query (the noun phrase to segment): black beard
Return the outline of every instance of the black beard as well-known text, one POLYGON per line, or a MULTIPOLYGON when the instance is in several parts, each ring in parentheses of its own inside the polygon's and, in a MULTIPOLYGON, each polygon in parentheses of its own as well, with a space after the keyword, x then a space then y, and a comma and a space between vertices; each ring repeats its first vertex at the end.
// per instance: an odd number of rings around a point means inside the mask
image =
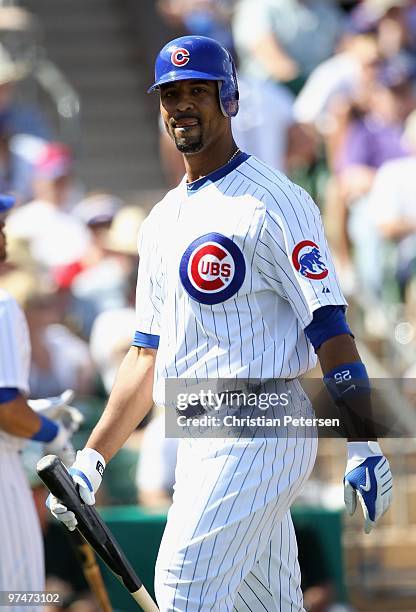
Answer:
POLYGON ((175 138, 175 143, 176 147, 181 153, 186 154, 190 154, 199 152, 203 147, 203 143, 202 138, 200 138, 196 141, 188 143, 180 142, 178 142, 175 138))

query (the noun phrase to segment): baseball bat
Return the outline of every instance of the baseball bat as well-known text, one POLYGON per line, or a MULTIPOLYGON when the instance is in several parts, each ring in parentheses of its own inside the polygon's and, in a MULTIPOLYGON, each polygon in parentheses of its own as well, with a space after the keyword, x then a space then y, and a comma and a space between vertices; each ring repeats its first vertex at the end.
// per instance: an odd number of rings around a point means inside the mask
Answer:
POLYGON ((83 573, 91 590, 98 602, 102 612, 112 612, 112 606, 102 577, 100 569, 96 561, 96 557, 92 548, 77 529, 69 533, 71 543, 75 551, 81 565, 83 573))
POLYGON ((77 528, 82 535, 126 588, 145 612, 158 612, 158 608, 136 574, 110 531, 93 506, 89 506, 83 503, 79 495, 75 484, 65 467, 56 455, 47 455, 40 460, 37 465, 37 473, 52 494, 56 497, 70 510, 74 513, 78 522, 77 528))

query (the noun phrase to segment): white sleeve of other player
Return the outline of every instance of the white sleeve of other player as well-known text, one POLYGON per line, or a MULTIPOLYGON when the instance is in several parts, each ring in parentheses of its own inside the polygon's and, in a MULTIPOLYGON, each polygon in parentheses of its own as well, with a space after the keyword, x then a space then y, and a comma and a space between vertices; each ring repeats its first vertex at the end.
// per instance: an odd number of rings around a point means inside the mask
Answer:
POLYGON ((298 186, 288 182, 277 198, 270 197, 266 207, 263 223, 256 248, 257 264, 260 273, 280 296, 289 301, 297 317, 304 328, 311 322, 314 311, 323 306, 332 305, 348 305, 339 286, 334 266, 325 235, 319 210, 309 195, 298 186))
POLYGON ((9 295, 2 291, 0 294, 0 388, 17 388, 22 394, 29 395, 30 350, 30 345, 29 334, 26 319, 20 307, 14 299, 9 295))
POLYGON ((157 248, 156 241, 152 239, 151 233, 149 230, 148 219, 142 224, 138 240, 139 258, 139 263, 136 294, 136 331, 145 334, 160 335, 160 311, 162 302, 161 289, 161 280, 159 272, 160 266, 160 259, 157 248))

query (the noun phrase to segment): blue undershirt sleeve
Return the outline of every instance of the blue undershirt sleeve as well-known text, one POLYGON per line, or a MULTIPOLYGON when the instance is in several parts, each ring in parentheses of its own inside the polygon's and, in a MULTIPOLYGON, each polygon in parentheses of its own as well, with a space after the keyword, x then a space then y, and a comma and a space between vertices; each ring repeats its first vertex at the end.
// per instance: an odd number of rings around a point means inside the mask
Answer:
POLYGON ((9 402, 15 399, 19 394, 19 390, 16 388, 0 388, 0 404, 9 402))
POLYGON ((320 308, 314 311, 312 321, 304 330, 307 337, 313 346, 316 352, 323 343, 329 339, 338 335, 347 334, 353 336, 346 320, 344 306, 338 306, 328 305, 320 308))

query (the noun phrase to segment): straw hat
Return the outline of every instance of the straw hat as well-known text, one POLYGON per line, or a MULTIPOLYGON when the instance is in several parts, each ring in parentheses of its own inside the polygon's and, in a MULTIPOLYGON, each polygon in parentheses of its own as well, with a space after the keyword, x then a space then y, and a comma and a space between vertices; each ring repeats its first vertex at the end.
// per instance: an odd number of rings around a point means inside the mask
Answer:
POLYGON ((116 214, 107 236, 105 247, 112 251, 132 255, 137 255, 138 251, 137 246, 138 235, 139 229, 146 216, 143 210, 137 206, 124 206, 116 214))

